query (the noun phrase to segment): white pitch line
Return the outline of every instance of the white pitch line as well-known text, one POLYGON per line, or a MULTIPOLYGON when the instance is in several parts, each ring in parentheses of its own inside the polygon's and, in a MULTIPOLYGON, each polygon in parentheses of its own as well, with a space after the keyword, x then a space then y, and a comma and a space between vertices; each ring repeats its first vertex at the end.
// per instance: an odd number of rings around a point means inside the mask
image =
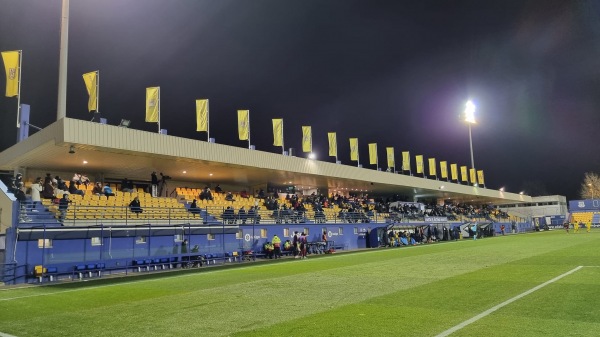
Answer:
POLYGON ((501 308, 514 302, 542 288, 559 280, 564 277, 569 275, 583 268, 585 266, 579 266, 548 281, 518 295, 491 308, 461 323, 435 336, 438 337, 443 337, 448 336, 453 333, 485 317, 501 308))

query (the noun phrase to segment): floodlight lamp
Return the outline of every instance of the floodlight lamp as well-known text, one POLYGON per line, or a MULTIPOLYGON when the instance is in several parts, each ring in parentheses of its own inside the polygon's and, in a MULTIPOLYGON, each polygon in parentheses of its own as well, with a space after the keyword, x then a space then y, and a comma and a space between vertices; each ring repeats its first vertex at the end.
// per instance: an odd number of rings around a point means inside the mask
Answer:
POLYGON ((466 104, 464 112, 464 120, 469 123, 474 124, 476 123, 474 115, 476 108, 475 104, 470 100, 466 102, 466 104))
POLYGON ((128 128, 130 125, 131 121, 126 119, 121 119, 121 121, 119 125, 121 127, 128 128))

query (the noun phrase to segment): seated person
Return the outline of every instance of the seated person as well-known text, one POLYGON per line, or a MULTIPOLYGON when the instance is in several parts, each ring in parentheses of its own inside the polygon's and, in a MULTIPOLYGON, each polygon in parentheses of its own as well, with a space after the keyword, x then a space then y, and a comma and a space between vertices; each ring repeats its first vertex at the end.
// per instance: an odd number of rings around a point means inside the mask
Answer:
POLYGON ((227 201, 231 201, 231 202, 235 201, 231 192, 227 192, 226 197, 225 195, 225 200, 227 201))
POLYGON ((195 199, 194 198, 188 210, 191 213, 195 215, 195 214, 199 214, 201 210, 200 209, 197 205, 197 200, 195 199))
POLYGON ((243 225, 246 221, 246 212, 244 206, 243 206, 239 209, 238 214, 238 219, 240 219, 243 225))
POLYGON ((100 182, 97 182, 93 188, 92 193, 92 194, 97 195, 104 195, 103 188, 100 182))
POLYGON ((231 224, 235 223, 235 216, 234 209, 230 206, 228 206, 224 211, 223 215, 222 213, 222 218, 227 224, 231 224))
POLYGON ((272 259, 274 254, 274 245, 270 242, 267 241, 264 245, 263 248, 263 250, 266 255, 269 259, 272 259))
POLYGON ((107 198, 107 200, 109 196, 115 196, 115 195, 112 190, 109 183, 106 183, 103 189, 103 194, 108 197, 107 198))
POLYGON ((136 196, 130 203, 129 205, 131 213, 136 213, 139 217, 139 213, 142 213, 143 211, 140 204, 139 197, 136 196))
POLYGON ((77 194, 82 196, 86 193, 84 191, 77 189, 76 184, 74 181, 70 181, 68 190, 70 194, 77 194))
POLYGON ((285 241, 284 246, 283 246, 285 251, 289 251, 292 250, 292 244, 290 240, 289 239, 285 241))

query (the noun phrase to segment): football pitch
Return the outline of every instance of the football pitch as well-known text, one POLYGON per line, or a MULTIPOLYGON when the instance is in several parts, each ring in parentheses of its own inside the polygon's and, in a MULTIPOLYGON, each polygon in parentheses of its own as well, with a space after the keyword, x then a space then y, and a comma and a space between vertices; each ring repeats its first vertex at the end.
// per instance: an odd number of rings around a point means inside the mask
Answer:
POLYGON ((571 234, 555 231, 398 248, 389 248, 309 257, 305 260, 288 259, 149 274, 132 277, 69 282, 48 286, 32 286, 20 288, 0 288, 0 336, 447 336, 600 336, 600 232, 571 234))

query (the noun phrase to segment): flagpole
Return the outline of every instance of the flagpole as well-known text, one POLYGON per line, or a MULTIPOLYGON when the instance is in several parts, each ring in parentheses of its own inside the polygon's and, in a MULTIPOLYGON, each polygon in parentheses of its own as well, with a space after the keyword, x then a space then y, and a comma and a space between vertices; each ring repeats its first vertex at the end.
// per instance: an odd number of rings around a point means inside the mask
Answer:
POLYGON ((19 77, 18 86, 17 105, 17 120, 16 124, 17 128, 20 128, 20 100, 21 96, 20 95, 22 78, 21 77, 22 71, 21 73, 22 65, 22 50, 19 50, 19 77))
POLYGON ((250 110, 248 110, 248 126, 247 124, 248 132, 248 147, 250 150, 251 146, 251 136, 250 119, 250 110))
POLYGON ((282 119, 281 126, 281 134, 282 150, 282 154, 286 153, 285 152, 284 140, 283 127, 283 121, 282 119))
POLYGON ((96 76, 96 113, 100 113, 99 108, 99 70, 97 70, 96 73, 97 73, 96 76))
POLYGON ((157 121, 158 127, 158 132, 160 133, 161 128, 160 127, 160 106, 161 102, 160 97, 160 87, 158 87, 158 123, 157 121))
POLYGON ((210 123, 210 116, 209 103, 209 99, 207 99, 207 141, 210 141, 210 131, 209 127, 210 123))

